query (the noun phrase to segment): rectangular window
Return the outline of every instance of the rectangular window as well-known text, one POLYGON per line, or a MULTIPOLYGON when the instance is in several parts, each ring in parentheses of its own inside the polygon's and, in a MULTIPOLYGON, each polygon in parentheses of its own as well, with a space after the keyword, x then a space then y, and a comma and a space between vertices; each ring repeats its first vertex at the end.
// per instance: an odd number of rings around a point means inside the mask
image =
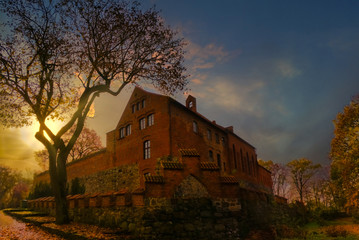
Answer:
POLYGON ((136 109, 137 111, 140 110, 140 103, 139 101, 136 105, 136 109))
POLYGON ((147 125, 150 126, 154 125, 154 114, 151 114, 147 116, 147 125))
POLYGON ((149 159, 150 157, 150 140, 146 140, 143 144, 144 158, 145 159, 149 159))
POLYGON ((198 133, 198 126, 197 122, 193 121, 193 132, 198 133))
POLYGON ((124 138, 125 136, 125 128, 121 128, 120 131, 120 138, 124 138))
POLYGON ((139 125, 140 129, 141 130, 146 128, 146 119, 145 118, 141 118, 139 121, 139 125))
POLYGON ((214 161, 213 157, 213 153, 210 149, 209 152, 209 161, 212 162, 214 161))
POLYGON ((215 135, 216 143, 219 143, 219 136, 217 132, 215 135))
POLYGON ((220 169, 221 169, 221 155, 219 154, 217 154, 217 164, 220 169))
POLYGON ((129 136, 131 133, 131 124, 130 124, 126 126, 126 136, 129 136))
POLYGON ((142 106, 140 107, 145 108, 145 103, 146 103, 144 98, 141 102, 141 104, 142 106))
POLYGON ((136 107, 134 103, 132 106, 132 113, 135 113, 135 109, 136 107))
POLYGON ((211 130, 207 129, 207 137, 210 142, 212 139, 212 135, 211 130))

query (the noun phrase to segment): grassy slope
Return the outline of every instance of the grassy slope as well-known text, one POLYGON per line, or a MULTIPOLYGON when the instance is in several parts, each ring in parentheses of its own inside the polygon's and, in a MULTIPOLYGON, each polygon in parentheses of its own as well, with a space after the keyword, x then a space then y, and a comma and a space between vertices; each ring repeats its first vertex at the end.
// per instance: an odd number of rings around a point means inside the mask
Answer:
POLYGON ((302 228, 303 232, 306 232, 306 238, 292 238, 289 240, 297 240, 301 239, 318 240, 359 240, 359 225, 354 223, 352 219, 353 218, 340 218, 342 219, 338 219, 331 221, 326 221, 324 225, 326 226, 321 226, 317 223, 315 222, 311 222, 306 225, 302 228), (341 230, 339 231, 345 230, 348 234, 344 237, 342 236, 334 237, 330 237, 327 235, 327 231, 331 229, 333 229, 333 227, 338 228, 341 230))

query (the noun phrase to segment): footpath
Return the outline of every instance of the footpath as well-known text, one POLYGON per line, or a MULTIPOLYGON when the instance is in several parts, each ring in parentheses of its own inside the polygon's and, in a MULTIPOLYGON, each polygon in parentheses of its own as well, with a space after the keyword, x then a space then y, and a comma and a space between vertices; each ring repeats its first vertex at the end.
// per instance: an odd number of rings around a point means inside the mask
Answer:
POLYGON ((63 240, 61 239, 78 240, 122 240, 131 239, 130 235, 127 235, 119 231, 121 229, 114 229, 79 223, 72 222, 68 224, 60 225, 55 225, 55 218, 40 212, 37 212, 26 209, 5 209, 0 211, 0 240, 5 239, 40 239, 35 236, 43 234, 42 235, 41 239, 56 239, 63 240), (17 220, 13 220, 8 217, 3 215, 3 213, 10 216, 17 220), (1 236, 5 234, 13 234, 10 236, 1 236), (12 232, 8 230, 12 228, 12 232), (23 238, 26 234, 27 238, 23 238), (23 236, 15 236, 18 235, 25 235, 23 236), (5 238, 10 237, 12 238, 5 238))

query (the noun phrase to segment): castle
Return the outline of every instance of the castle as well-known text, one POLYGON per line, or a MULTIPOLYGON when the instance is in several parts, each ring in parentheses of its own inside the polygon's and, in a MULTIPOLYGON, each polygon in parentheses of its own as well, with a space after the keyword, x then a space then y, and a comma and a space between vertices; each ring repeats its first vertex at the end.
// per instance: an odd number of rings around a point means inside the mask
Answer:
MULTIPOLYGON (((85 187, 87 193, 102 193, 124 189, 131 191, 142 191, 145 197, 168 198, 196 198, 205 197, 213 199, 218 198, 237 199, 241 192, 254 192, 271 195, 272 191, 271 173, 257 163, 256 149, 250 144, 235 134, 232 127, 223 127, 201 115, 197 110, 196 98, 189 94, 185 106, 170 97, 149 92, 136 86, 115 129, 107 133, 106 148, 99 152, 90 155, 84 158, 68 163, 67 167, 68 181, 78 178, 85 187)), ((42 181, 49 182, 49 172, 43 172, 35 177, 35 184, 42 181)))

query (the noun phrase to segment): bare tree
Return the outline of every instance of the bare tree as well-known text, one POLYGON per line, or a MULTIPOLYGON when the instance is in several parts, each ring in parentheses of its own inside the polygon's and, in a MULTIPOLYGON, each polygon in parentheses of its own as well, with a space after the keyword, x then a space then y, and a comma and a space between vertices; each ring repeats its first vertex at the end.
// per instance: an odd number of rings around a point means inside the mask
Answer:
POLYGON ((60 224, 69 221, 66 199, 66 184, 67 180, 66 165, 67 159, 84 126, 86 118, 95 99, 102 93, 117 95, 129 84, 140 84, 146 81, 163 92, 170 94, 178 90, 184 90, 187 83, 183 61, 183 40, 176 38, 176 33, 165 25, 157 10, 153 8, 143 12, 139 4, 116 0, 101 1, 97 0, 51 1, 41 0, 24 0, 14 1, 0 0, 1 9, 7 16, 9 20, 6 24, 7 33, 1 36, 0 45, 0 72, 1 100, 0 108, 2 124, 8 126, 21 126, 31 123, 32 118, 39 122, 40 127, 35 136, 45 147, 49 155, 49 169, 51 184, 56 199, 56 222, 60 224), (66 120, 65 124, 56 134, 46 125, 48 119, 57 119, 66 120), (74 127, 74 131, 68 142, 64 142, 64 135, 74 127))
MULTIPOLYGON (((98 151, 103 148, 100 138, 94 130, 84 127, 77 140, 70 152, 67 161, 69 162, 80 159, 90 154, 98 151)), ((35 152, 35 159, 39 164, 42 170, 44 171, 49 169, 49 157, 48 152, 45 148, 44 150, 40 150, 35 152)), ((71 138, 76 128, 72 128, 72 129, 65 133, 63 137, 64 142, 67 143, 71 138)))
POLYGON ((289 185, 287 178, 289 169, 284 165, 280 163, 276 163, 271 160, 267 161, 262 160, 258 160, 258 163, 264 167, 271 172, 271 176, 273 184, 273 190, 274 194, 279 196, 286 197, 287 192, 289 185))
POLYGON ((313 164, 313 162, 312 161, 305 158, 304 158, 293 160, 286 165, 289 167, 291 173, 292 181, 299 196, 301 202, 303 203, 303 199, 307 190, 308 185, 310 180, 313 176, 318 170, 322 166, 319 164, 313 164))

